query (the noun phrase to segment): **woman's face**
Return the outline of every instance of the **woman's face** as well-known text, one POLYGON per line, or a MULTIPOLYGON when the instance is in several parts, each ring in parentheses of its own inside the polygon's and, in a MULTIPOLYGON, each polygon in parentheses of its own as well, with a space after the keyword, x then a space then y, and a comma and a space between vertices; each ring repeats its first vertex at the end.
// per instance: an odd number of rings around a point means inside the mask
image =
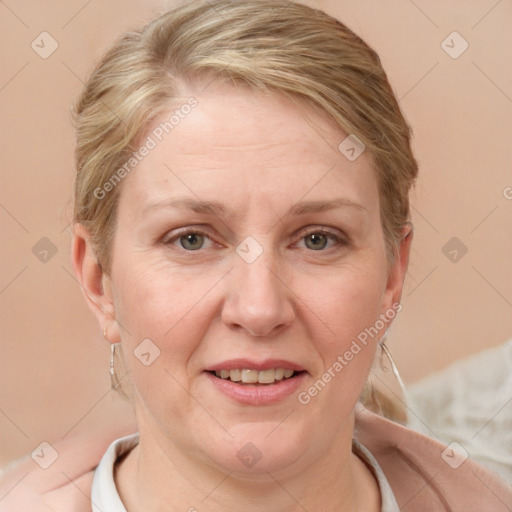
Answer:
POLYGON ((378 340, 390 323, 401 290, 404 264, 398 261, 389 273, 380 219, 377 181, 366 151, 352 162, 337 147, 348 135, 334 129, 321 115, 276 95, 264 95, 241 88, 211 84, 204 92, 186 91, 197 99, 197 105, 166 134, 157 128, 172 115, 175 106, 155 122, 149 133, 157 143, 122 182, 110 277, 104 277, 105 298, 111 300, 115 319, 106 328, 111 340, 121 339, 136 390, 136 412, 142 438, 149 435, 170 458, 183 453, 191 460, 234 472, 274 471, 308 465, 336 443, 352 438, 353 409, 368 374, 378 340))

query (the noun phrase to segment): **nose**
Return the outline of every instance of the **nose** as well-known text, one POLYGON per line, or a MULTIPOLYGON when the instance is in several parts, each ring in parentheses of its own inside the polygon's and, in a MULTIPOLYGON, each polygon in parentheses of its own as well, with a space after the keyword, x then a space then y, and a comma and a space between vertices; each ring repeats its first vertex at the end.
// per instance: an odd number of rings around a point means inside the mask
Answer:
POLYGON ((271 337, 276 335, 292 324, 295 317, 295 313, 292 300, 293 294, 284 276, 270 258, 266 258, 262 255, 254 262, 248 263, 241 258, 236 257, 235 267, 229 274, 226 297, 224 302, 221 316, 224 324, 239 331, 244 331, 252 336, 265 337, 271 337))

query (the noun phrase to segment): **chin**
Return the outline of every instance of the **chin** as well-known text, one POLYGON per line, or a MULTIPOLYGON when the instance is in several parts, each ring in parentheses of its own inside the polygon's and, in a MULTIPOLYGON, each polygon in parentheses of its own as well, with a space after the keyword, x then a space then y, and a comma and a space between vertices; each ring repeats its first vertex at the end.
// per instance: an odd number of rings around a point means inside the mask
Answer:
POLYGON ((217 442, 212 441, 209 447, 209 457, 214 463, 225 471, 231 472, 242 477, 249 477, 257 475, 263 475, 268 477, 268 472, 273 473, 283 471, 295 466, 304 455, 305 435, 279 426, 279 422, 273 423, 261 423, 241 424, 229 430, 233 437, 217 442))

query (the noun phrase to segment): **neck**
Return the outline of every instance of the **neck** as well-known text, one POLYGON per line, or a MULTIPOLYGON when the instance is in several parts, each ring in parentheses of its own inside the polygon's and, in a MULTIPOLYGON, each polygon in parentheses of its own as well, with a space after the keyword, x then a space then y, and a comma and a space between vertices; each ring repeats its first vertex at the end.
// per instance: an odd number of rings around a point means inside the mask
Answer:
POLYGON ((286 512, 352 512, 356 511, 375 512, 380 511, 380 495, 377 484, 370 470, 352 451, 353 416, 352 423, 340 430, 328 452, 304 463, 300 460, 289 468, 273 472, 265 471, 248 475, 243 475, 199 462, 189 453, 185 453, 152 433, 147 436, 141 428, 140 443, 119 465, 116 477, 118 492, 128 512, 143 510, 147 512, 165 511, 193 511, 224 512, 239 511, 241 507, 247 512, 254 512, 264 510, 286 512))

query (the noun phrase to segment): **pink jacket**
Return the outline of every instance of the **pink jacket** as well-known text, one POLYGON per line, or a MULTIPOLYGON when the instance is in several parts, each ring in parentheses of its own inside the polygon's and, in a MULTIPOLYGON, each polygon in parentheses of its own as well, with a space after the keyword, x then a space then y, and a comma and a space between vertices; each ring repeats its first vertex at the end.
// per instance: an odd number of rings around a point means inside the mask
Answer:
POLYGON ((498 476, 474 461, 458 456, 452 449, 429 437, 373 413, 359 404, 356 410, 356 426, 355 437, 372 453, 379 463, 391 486, 400 509, 405 512, 512 512, 512 489, 498 476))
MULTIPOLYGON (((439 442, 424 435, 375 414, 359 404, 356 410, 356 428, 354 437, 370 450, 381 466, 393 490, 400 509, 405 512, 512 512, 512 488, 508 487, 502 479, 470 459, 465 459, 439 442)), ((84 438, 76 438, 54 445, 60 455, 55 463, 45 471, 29 459, 0 479, 0 512, 91 512, 90 494, 94 469, 109 445, 115 438, 133 433, 133 429, 126 428, 107 439, 100 433, 84 438)))

